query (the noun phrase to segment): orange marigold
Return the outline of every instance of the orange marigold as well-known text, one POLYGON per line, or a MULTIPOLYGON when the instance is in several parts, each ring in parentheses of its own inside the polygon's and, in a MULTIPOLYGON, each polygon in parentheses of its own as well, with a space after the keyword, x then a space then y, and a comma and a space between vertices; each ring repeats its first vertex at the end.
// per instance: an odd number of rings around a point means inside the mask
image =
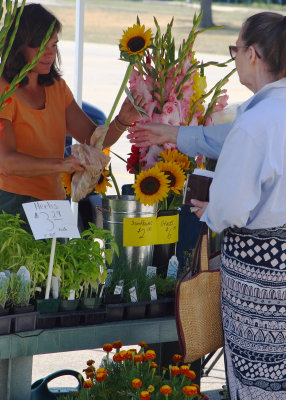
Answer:
POLYGON ((181 367, 180 365, 180 370, 181 374, 185 375, 188 373, 186 372, 190 370, 190 369, 188 365, 182 365, 181 367))
POLYGON ((178 363, 182 362, 183 358, 182 355, 178 354, 174 354, 172 360, 174 361, 172 362, 178 363))
POLYGON ((191 385, 192 386, 184 386, 182 389, 182 393, 188 396, 192 396, 197 394, 197 388, 195 386, 191 385))
POLYGON ((138 388, 142 386, 142 381, 140 379, 136 378, 134 379, 133 379, 131 383, 134 388, 138 388))
POLYGON ((99 373, 103 373, 107 375, 107 370, 103 367, 101 367, 96 370, 97 375, 99 373))
POLYGON ((117 354, 114 354, 113 359, 114 362, 121 362, 122 361, 121 356, 119 353, 115 353, 117 354))
POLYGON ((114 341, 112 345, 114 349, 120 349, 122 347, 122 343, 119 339, 118 341, 114 341))
POLYGON ((142 348, 147 348, 148 346, 146 342, 142 341, 137 344, 142 348))
POLYGON ((160 393, 163 395, 168 395, 172 393, 172 388, 168 385, 163 385, 160 389, 160 393))
POLYGON ((94 376, 94 372, 90 371, 91 372, 86 373, 86 378, 92 378, 94 376))
POLYGON ((196 373, 192 370, 188 370, 185 375, 186 375, 187 378, 191 380, 194 380, 196 377, 196 373))
POLYGON ((143 360, 143 359, 142 355, 138 354, 137 353, 134 357, 134 362, 142 362, 143 360))
POLYGON ((150 364, 150 369, 154 369, 158 368, 158 364, 152 361, 150 364))
POLYGON ((83 388, 88 389, 92 387, 93 385, 92 381, 89 379, 87 381, 86 379, 83 383, 83 388))
POLYGON ((85 363, 89 366, 90 366, 94 364, 96 362, 93 360, 89 360, 85 363))
POLYGON ((177 366, 172 366, 171 369, 171 375, 174 376, 175 376, 180 374, 180 368, 177 366))
POLYGON ((121 360, 122 361, 126 359, 127 357, 127 351, 125 350, 123 350, 119 352, 118 355, 120 356, 121 360))
POLYGON ((111 352, 113 348, 112 344, 108 343, 103 345, 103 350, 109 353, 110 352, 111 352))
POLYGON ((105 380, 106 378, 106 373, 96 373, 96 374, 95 378, 97 382, 101 382, 105 380))
POLYGON ((154 350, 148 350, 145 352, 145 356, 146 360, 154 360, 156 358, 156 354, 154 350))
POLYGON ((150 393, 147 391, 142 391, 140 394, 140 400, 149 400, 151 397, 150 393))

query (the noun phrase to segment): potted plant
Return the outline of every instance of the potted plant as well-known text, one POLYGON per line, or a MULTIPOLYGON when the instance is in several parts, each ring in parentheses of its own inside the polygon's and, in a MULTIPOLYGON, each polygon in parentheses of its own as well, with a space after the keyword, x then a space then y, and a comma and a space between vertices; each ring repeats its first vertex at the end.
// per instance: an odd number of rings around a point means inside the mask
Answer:
POLYGON ((148 318, 161 317, 172 315, 174 315, 175 291, 177 281, 174 277, 170 276, 164 278, 160 275, 153 275, 150 281, 151 285, 155 285, 156 291, 158 298, 155 300, 151 300, 147 306, 146 315, 148 318))
POLYGON ((9 311, 9 307, 6 307, 7 297, 8 299, 9 278, 10 277, 6 276, 4 272, 0 272, 0 334, 6 334, 10 333, 11 323, 11 315, 8 315, 9 311))

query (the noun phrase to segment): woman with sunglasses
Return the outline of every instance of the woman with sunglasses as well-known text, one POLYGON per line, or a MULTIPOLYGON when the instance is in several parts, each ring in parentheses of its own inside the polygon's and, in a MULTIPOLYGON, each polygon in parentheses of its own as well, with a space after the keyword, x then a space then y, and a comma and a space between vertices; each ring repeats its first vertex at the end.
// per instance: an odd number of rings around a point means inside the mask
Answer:
POLYGON ((263 12, 249 17, 243 25, 235 46, 230 46, 230 54, 235 61, 240 82, 255 93, 251 98, 239 107, 235 123, 213 127, 181 127, 157 126, 153 124, 137 125, 129 136, 132 141, 139 145, 160 144, 166 131, 167 141, 177 142, 180 150, 190 155, 203 154, 213 158, 219 155, 214 178, 210 188, 209 204, 193 199, 192 204, 200 209, 195 214, 215 232, 225 232, 221 255, 222 299, 222 315, 225 344, 226 373, 231 400, 286 400, 286 17, 277 13, 263 12))

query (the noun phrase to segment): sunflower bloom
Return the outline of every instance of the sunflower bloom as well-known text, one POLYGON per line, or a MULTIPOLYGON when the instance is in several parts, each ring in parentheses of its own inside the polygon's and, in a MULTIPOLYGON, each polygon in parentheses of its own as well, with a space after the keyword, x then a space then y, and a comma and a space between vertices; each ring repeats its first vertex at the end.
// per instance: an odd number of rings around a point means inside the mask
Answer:
POLYGON ((150 400, 151 396, 149 392, 150 391, 142 391, 140 394, 140 400, 150 400))
POLYGON ((160 152, 159 155, 165 162, 173 162, 179 164, 179 165, 184 171, 188 171, 190 168, 190 161, 188 156, 182 153, 176 149, 169 149, 168 151, 160 152))
POLYGON ((100 194, 104 194, 107 192, 107 188, 110 187, 112 187, 112 185, 109 181, 108 179, 109 175, 109 171, 108 170, 104 170, 101 174, 101 175, 97 184, 95 187, 95 189, 96 193, 100 194))
POLYGON ((145 30, 145 25, 135 24, 134 23, 133 27, 129 27, 124 33, 120 41, 120 50, 126 52, 130 55, 138 55, 142 56, 145 49, 149 47, 152 43, 152 33, 151 29, 145 30))
POLYGON ((168 385, 163 385, 160 389, 160 393, 163 395, 168 395, 172 393, 172 388, 168 385))
POLYGON ((62 172, 64 173, 61 173, 61 181, 62 185, 64 188, 67 195, 71 195, 71 174, 62 172))
POLYGON ((182 389, 182 393, 186 395, 187 396, 192 396, 197 394, 198 392, 196 387, 192 385, 190 386, 184 386, 182 389))
POLYGON ((142 381, 140 379, 136 378, 134 379, 133 379, 131 383, 134 388, 138 388, 142 386, 142 381))
POLYGON ((142 171, 137 175, 135 184, 131 186, 135 189, 135 199, 138 200, 145 205, 151 205, 164 199, 168 195, 169 189, 169 181, 166 175, 162 172, 155 166, 146 171, 142 171))
POLYGON ((186 177, 185 173, 183 171, 178 164, 170 162, 158 162, 157 165, 161 172, 162 171, 166 175, 170 182, 169 185, 169 189, 173 191, 174 193, 179 194, 183 188, 186 177))

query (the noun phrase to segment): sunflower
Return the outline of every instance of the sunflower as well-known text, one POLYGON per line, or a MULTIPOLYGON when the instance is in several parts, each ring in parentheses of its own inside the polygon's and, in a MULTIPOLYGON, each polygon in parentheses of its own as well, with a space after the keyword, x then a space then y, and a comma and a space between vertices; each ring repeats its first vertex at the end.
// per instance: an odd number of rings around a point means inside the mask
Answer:
POLYGON ((176 149, 170 149, 166 152, 160 152, 159 155, 164 161, 169 162, 177 163, 184 171, 188 171, 190 168, 190 161, 187 155, 184 154, 180 152, 176 149))
POLYGON ((101 175, 97 184, 95 187, 95 191, 99 194, 105 194, 107 190, 108 187, 112 187, 112 186, 108 179, 109 173, 109 171, 105 170, 101 173, 101 175))
POLYGON ((134 185, 132 185, 135 191, 136 200, 138 200, 145 205, 151 205, 164 199, 168 195, 169 189, 169 181, 166 175, 162 172, 155 166, 146 171, 141 171, 141 173, 136 176, 136 180, 134 185))
POLYGON ((71 174, 62 172, 64 173, 61 173, 61 181, 62 185, 64 188, 67 195, 71 195, 71 174))
POLYGON ((133 27, 129 27, 124 33, 120 42, 120 50, 126 52, 130 55, 137 55, 143 56, 143 51, 152 44, 151 38, 152 34, 151 28, 145 31, 145 25, 135 24, 134 23, 133 27))
POLYGON ((160 171, 164 172, 164 173, 170 181, 169 185, 169 189, 173 191, 174 193, 179 194, 183 188, 186 177, 184 172, 181 168, 180 165, 174 162, 167 162, 161 161, 156 164, 160 171))

